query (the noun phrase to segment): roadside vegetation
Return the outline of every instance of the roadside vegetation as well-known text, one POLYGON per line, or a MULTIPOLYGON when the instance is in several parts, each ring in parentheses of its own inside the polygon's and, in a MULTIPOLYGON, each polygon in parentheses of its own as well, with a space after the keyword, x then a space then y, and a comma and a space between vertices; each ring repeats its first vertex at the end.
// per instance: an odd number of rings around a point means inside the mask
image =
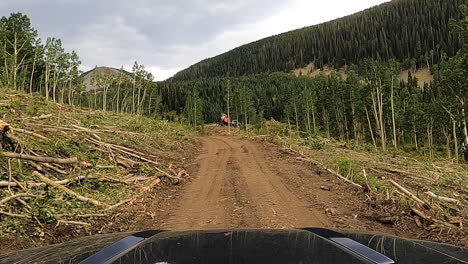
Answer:
POLYGON ((288 125, 273 121, 267 121, 263 130, 253 130, 249 133, 244 132, 239 135, 256 140, 272 143, 281 146, 283 151, 295 155, 297 160, 312 164, 338 181, 342 181, 349 184, 350 188, 357 190, 362 199, 362 206, 368 209, 367 217, 383 224, 413 233, 417 230, 417 236, 422 239, 461 245, 466 247, 468 243, 465 228, 468 221, 468 163, 456 163, 441 156, 437 158, 431 158, 421 155, 417 152, 405 152, 400 150, 376 151, 372 145, 357 145, 352 142, 340 141, 318 136, 305 136, 289 129, 288 125))
POLYGON ((468 7, 459 1, 434 0, 430 1, 409 0, 393 2, 344 19, 270 38, 205 61, 177 74, 173 79, 157 83, 144 66, 135 62, 131 72, 108 68, 96 69, 84 74, 79 69, 81 64, 78 54, 66 51, 60 40, 52 37, 42 41, 26 15, 15 13, 0 18, 0 140, 2 144, 0 159, 0 236, 22 236, 33 241, 53 239, 55 227, 73 227, 74 232, 88 232, 93 224, 163 181, 176 185, 188 175, 179 165, 190 148, 195 131, 203 132, 202 124, 215 122, 223 112, 239 122, 246 134, 278 144, 304 162, 310 162, 362 191, 364 204, 380 212, 374 216, 377 221, 403 228, 410 222, 422 230, 422 237, 449 242, 468 245, 462 229, 467 224, 468 136, 466 121, 468 109, 468 7), (345 70, 346 78, 339 74, 308 76, 294 76, 291 71, 312 63, 319 69, 330 65, 345 70), (399 76, 403 70, 425 67, 434 75, 434 80, 421 86, 411 74, 402 82, 399 76), (391 32, 403 32, 405 36, 387 35, 374 24, 375 16, 391 32), (406 19, 404 30, 393 23, 395 14, 406 19), (346 43, 344 33, 354 32, 352 41, 346 43), (375 36, 376 40, 370 41, 359 31, 375 36), (418 11, 416 16, 406 14, 407 10, 418 11), (370 43, 372 47, 363 46, 361 42, 370 43))
POLYGON ((77 236, 99 233, 101 225, 124 206, 149 192, 159 184, 179 184, 189 175, 180 167, 193 143, 192 138, 194 134, 186 126, 141 116, 106 112, 68 106, 47 101, 41 95, 30 95, 13 90, 1 89, 0 100, 2 152, 0 159, 0 235, 4 244, 14 241, 24 245, 58 242, 77 236))

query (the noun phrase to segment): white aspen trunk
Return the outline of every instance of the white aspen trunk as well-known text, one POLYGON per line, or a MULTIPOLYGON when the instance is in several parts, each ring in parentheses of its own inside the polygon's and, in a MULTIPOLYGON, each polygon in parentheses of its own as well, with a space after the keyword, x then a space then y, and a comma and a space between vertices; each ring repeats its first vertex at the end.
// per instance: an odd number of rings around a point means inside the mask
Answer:
POLYGON ((358 139, 357 132, 357 121, 355 115, 355 106, 353 102, 351 102, 351 114, 352 120, 353 132, 353 136, 356 141, 358 139))
POLYGON ((464 110, 466 109, 462 109, 462 123, 463 127, 464 141, 464 147, 467 148, 468 148, 468 131, 466 121, 465 115, 465 111, 464 110))
POLYGON ((97 109, 97 89, 94 89, 94 104, 93 109, 97 109))
POLYGON ((397 139, 396 128, 395 117, 394 100, 394 93, 393 86, 394 78, 392 75, 391 93, 391 104, 392 118, 393 136, 393 145, 396 150, 397 148, 397 139))
POLYGON ((64 103, 64 99, 65 89, 64 85, 61 85, 60 94, 61 95, 60 99, 60 103, 62 104, 64 103))
POLYGON ((13 83, 13 89, 15 90, 17 89, 17 85, 16 81, 17 77, 17 62, 18 58, 17 41, 17 34, 15 31, 14 36, 14 43, 13 48, 14 46, 13 63, 12 67, 13 83))
POLYGON ((456 129, 456 121, 452 116, 452 127, 454 143, 454 148, 455 162, 458 162, 459 157, 458 146, 458 141, 456 129))
POLYGON ((144 114, 144 106, 143 108, 145 100, 147 91, 147 87, 145 87, 144 90, 140 103, 140 114, 144 114))
POLYGON ((379 83, 379 88, 380 88, 377 94, 378 98, 379 116, 380 128, 382 129, 380 130, 381 136, 381 140, 382 148, 385 152, 386 148, 386 143, 385 128, 383 116, 383 92, 382 88, 381 79, 379 83))
POLYGON ((103 111, 107 111, 107 88, 108 90, 107 85, 106 83, 104 86, 103 95, 103 96, 102 100, 103 98, 102 109, 103 111))
POLYGON ((446 146, 448 160, 452 158, 451 145, 451 135, 449 131, 444 127, 443 127, 442 131, 446 140, 446 146))
POLYGON ((416 150, 418 150, 419 149, 418 144, 417 134, 415 122, 414 117, 413 119, 413 125, 414 141, 416 150))
POLYGON ((30 79, 29 89, 29 93, 33 93, 32 92, 33 81, 35 68, 37 57, 37 47, 36 49, 33 60, 32 69, 30 79))
POLYGON ((56 102, 56 91, 58 78, 57 73, 57 66, 54 66, 53 81, 52 94, 53 92, 53 101, 56 102))
POLYGON ((119 112, 120 99, 120 95, 121 79, 122 74, 120 71, 118 84, 117 91, 117 95, 116 108, 116 112, 119 112))
POLYGON ((316 107, 312 106, 312 115, 313 125, 314 133, 317 134, 316 120, 315 113, 315 108, 316 107))
POLYGON ((4 59, 4 75, 6 78, 6 84, 7 86, 10 85, 10 80, 11 82, 10 78, 9 73, 10 75, 8 68, 7 56, 5 55, 7 54, 6 47, 6 41, 3 46, 3 53, 5 54, 4 59))
POLYGON ((46 61, 45 81, 44 83, 45 87, 45 92, 47 102, 48 101, 50 96, 49 91, 49 78, 50 70, 50 66, 46 61))
POLYGON ((368 122, 369 128, 369 129, 373 143, 375 149, 377 152, 377 144, 374 136, 372 127, 370 117, 369 119, 369 114, 366 106, 365 105, 365 110, 368 122))
POLYGON ((68 85, 68 103, 69 105, 73 105, 72 94, 72 79, 70 78, 68 85))
POLYGON ((381 131, 379 119, 378 117, 379 115, 377 104, 376 93, 375 91, 371 91, 372 105, 373 114, 376 126, 376 129, 379 135, 380 135, 380 131, 381 131))

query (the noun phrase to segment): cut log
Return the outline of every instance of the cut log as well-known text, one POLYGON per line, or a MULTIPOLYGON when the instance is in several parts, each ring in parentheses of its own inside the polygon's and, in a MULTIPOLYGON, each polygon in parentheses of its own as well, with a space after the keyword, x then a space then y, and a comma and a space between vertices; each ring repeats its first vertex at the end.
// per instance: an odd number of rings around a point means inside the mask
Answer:
POLYGON ((43 114, 43 115, 35 117, 33 117, 30 119, 37 120, 45 119, 47 118, 52 117, 52 114, 43 114))
POLYGON ((354 186, 359 188, 363 188, 364 187, 342 176, 338 173, 333 170, 326 167, 320 163, 307 157, 303 154, 294 150, 290 149, 285 149, 288 150, 292 151, 295 153, 301 155, 301 157, 297 157, 296 159, 310 162, 316 166, 322 167, 323 168, 328 172, 334 175, 344 181, 353 185, 354 186))
POLYGON ((447 202, 452 203, 459 205, 461 205, 461 202, 459 200, 447 197, 437 195, 432 192, 429 191, 424 193, 431 197, 439 200, 447 202))
POLYGON ((15 153, 9 152, 1 152, 0 154, 3 156, 10 158, 21 159, 28 160, 45 163, 49 163, 68 164, 75 163, 79 160, 75 157, 69 158, 61 158, 45 157, 41 157, 24 154, 15 153))
MULTIPOLYGON (((54 181, 55 184, 66 185, 67 185, 76 181, 78 181, 88 179, 98 179, 100 180, 113 182, 116 180, 95 176, 77 176, 79 177, 75 177, 68 179, 58 181, 54 181)), ((6 187, 9 185, 12 187, 21 187, 23 183, 14 182, 0 181, 0 187, 6 187)), ((36 182, 32 181, 29 181, 24 183, 27 187, 39 187, 44 186, 47 184, 41 182, 41 183, 36 182)))
POLYGON ((42 182, 46 183, 48 185, 68 194, 75 197, 79 200, 85 202, 87 202, 99 207, 104 207, 108 206, 107 204, 94 199, 83 196, 53 181, 36 171, 34 171, 32 175, 42 182))
POLYGON ((415 214, 429 222, 434 223, 436 223, 449 228, 455 228, 457 227, 447 222, 436 219, 428 215, 422 211, 414 207, 411 207, 412 210, 415 214))
POLYGON ((166 177, 179 180, 183 180, 182 178, 175 176, 171 175, 167 172, 163 170, 156 166, 154 165, 160 165, 158 162, 151 160, 131 152, 121 149, 123 147, 115 147, 115 145, 110 144, 102 142, 100 142, 92 138, 87 139, 97 145, 99 145, 108 146, 114 150, 119 152, 133 157, 149 163, 153 164, 153 168, 159 172, 165 175, 166 177))
POLYGON ((426 206, 426 207, 430 208, 430 205, 425 202, 419 198, 415 195, 411 193, 411 192, 394 181, 393 180, 389 180, 389 184, 390 183, 413 200, 417 202, 422 205, 426 206))
POLYGON ((12 130, 13 132, 17 132, 28 135, 33 136, 40 139, 45 140, 49 140, 48 138, 42 135, 35 133, 35 132, 22 129, 18 128, 13 128, 12 130))

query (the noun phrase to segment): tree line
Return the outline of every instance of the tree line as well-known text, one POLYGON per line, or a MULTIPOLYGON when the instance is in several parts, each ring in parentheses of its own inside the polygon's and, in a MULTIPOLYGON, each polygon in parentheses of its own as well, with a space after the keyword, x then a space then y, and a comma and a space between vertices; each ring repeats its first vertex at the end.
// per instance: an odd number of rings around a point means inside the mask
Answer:
MULTIPOLYGON (((448 157, 458 159, 463 146, 468 146, 466 118, 468 91, 468 28, 468 8, 464 5, 460 16, 447 25, 458 39, 460 48, 451 58, 442 56, 436 63, 431 64, 431 70, 434 74, 434 82, 418 87, 418 80, 410 74, 407 80, 401 81, 398 75, 402 69, 407 69, 406 62, 393 59, 369 58, 348 66, 345 77, 335 72, 328 76, 321 74, 315 77, 297 76, 282 72, 270 72, 232 77, 221 76, 208 78, 179 79, 175 78, 159 83, 153 81, 153 76, 141 65, 135 62, 131 72, 107 68, 93 70, 90 81, 97 89, 86 91, 83 82, 84 75, 79 71, 80 60, 75 52, 66 53, 59 39, 49 38, 43 44, 27 17, 18 13, 0 19, 0 42, 1 46, 0 61, 0 82, 2 86, 24 91, 41 93, 49 100, 60 103, 74 104, 101 110, 144 115, 167 119, 197 126, 207 122, 217 121, 221 113, 229 112, 231 118, 239 120, 245 127, 261 129, 267 120, 273 119, 286 123, 299 134, 307 136, 320 135, 372 146, 376 149, 401 149, 418 151, 429 156, 434 156, 443 152, 448 157)), ((417 0, 395 1, 412 3, 417 0)))
POLYGON ((73 104, 76 98, 76 94, 82 90, 79 67, 81 63, 77 54, 73 51, 69 53, 65 51, 60 39, 53 38, 49 38, 44 42, 38 37, 38 33, 32 26, 30 20, 27 16, 20 13, 12 13, 9 17, 4 16, 0 20, 0 85, 4 87, 10 87, 14 89, 21 90, 31 93, 34 92, 40 92, 44 94, 47 100, 52 100, 56 102, 73 104))
POLYGON ((458 6, 467 2, 463 0, 399 0, 389 2, 353 15, 315 26, 308 27, 266 38, 234 49, 218 56, 204 60, 176 74, 173 79, 180 80, 186 80, 210 77, 240 76, 260 73, 281 71, 286 72, 303 67, 313 62, 315 66, 321 68, 327 65, 339 68, 345 65, 357 64, 365 58, 383 61, 394 59, 405 63, 405 67, 429 67, 455 55, 461 46, 460 35, 449 32, 449 18, 459 17, 458 6))

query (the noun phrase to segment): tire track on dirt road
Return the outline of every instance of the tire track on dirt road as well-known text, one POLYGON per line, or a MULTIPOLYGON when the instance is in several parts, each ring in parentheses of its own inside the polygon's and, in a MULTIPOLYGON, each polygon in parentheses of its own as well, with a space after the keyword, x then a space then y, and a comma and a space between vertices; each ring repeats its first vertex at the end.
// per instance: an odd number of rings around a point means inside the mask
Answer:
POLYGON ((180 230, 231 228, 287 228, 317 226, 328 226, 327 217, 323 214, 310 207, 308 203, 298 198, 291 186, 287 186, 281 181, 282 174, 270 167, 265 155, 258 149, 255 143, 230 137, 218 136, 202 137, 203 150, 195 162, 198 168, 193 175, 193 182, 188 184, 183 191, 182 196, 177 205, 170 214, 171 216, 162 227, 167 229, 180 230))

